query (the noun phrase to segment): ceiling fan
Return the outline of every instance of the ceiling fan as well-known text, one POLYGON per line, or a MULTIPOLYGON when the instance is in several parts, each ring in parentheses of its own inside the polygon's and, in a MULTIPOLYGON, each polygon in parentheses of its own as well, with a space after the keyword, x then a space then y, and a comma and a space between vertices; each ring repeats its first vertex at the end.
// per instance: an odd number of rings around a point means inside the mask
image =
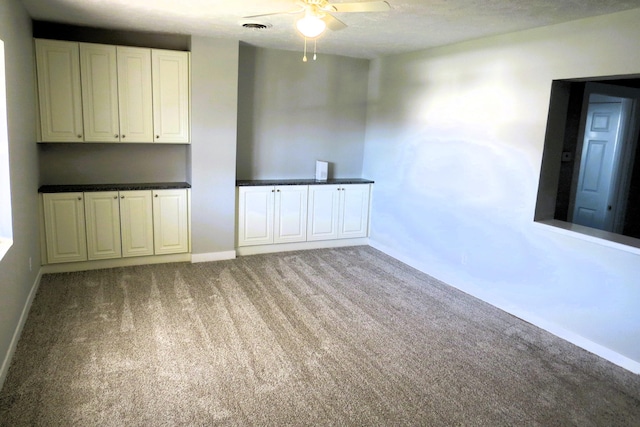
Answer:
MULTIPOLYGON (((375 12, 382 12, 390 10, 390 5, 385 1, 379 1, 375 0, 367 1, 343 3, 333 3, 328 0, 297 0, 296 3, 299 7, 293 10, 276 12, 243 17, 247 19, 284 14, 297 14, 304 13, 303 17, 297 20, 296 25, 297 29, 305 38, 305 54, 302 60, 306 62, 306 38, 315 39, 323 33, 326 28, 336 31, 346 28, 346 24, 331 14, 334 13, 375 12)), ((317 58, 314 52, 314 60, 317 58)))

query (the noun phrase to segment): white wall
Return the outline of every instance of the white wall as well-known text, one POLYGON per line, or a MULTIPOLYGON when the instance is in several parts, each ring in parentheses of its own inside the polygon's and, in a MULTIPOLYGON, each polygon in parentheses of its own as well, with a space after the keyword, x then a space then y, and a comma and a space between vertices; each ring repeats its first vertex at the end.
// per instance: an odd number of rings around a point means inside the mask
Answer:
POLYGON ((203 261, 235 257, 235 187, 236 165, 236 139, 238 100, 238 64, 239 42, 219 40, 202 37, 193 37, 191 41, 192 85, 192 141, 191 146, 192 222, 192 252, 194 260, 203 261))
MULTIPOLYGON (((31 292, 37 280, 40 265, 37 196, 38 174, 37 151, 35 141, 35 119, 33 53, 31 30, 31 21, 18 0, 2 0, 0 4, 0 37, 5 45, 8 129, 14 245, 0 262, 0 387, 3 383, 17 338, 16 331, 21 323, 22 312, 28 304, 31 292), (29 263, 31 257, 33 267, 30 272, 29 263)), ((8 206, 0 206, 2 210, 8 206)))
POLYGON ((319 53, 317 61, 302 62, 302 53, 258 48, 241 45, 239 70, 240 78, 238 116, 238 179, 315 178, 315 160, 330 161, 329 178, 361 177, 366 123, 367 86, 369 65, 368 60, 319 53))
POLYGON ((372 218, 372 244, 446 282, 505 309, 640 373, 640 256, 568 236, 533 223, 537 189, 552 79, 640 73, 640 57, 637 53, 640 36, 640 9, 633 11, 476 41, 417 53, 387 57, 373 62, 369 87, 369 106, 363 175, 376 181, 372 218))

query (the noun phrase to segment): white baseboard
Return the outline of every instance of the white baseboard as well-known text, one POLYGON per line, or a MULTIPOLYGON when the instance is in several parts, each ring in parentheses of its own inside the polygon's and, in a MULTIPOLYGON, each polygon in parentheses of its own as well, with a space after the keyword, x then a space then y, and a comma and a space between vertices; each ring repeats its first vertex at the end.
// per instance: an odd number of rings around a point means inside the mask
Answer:
POLYGON ((39 287, 42 274, 42 269, 40 269, 32 286, 27 299, 23 307, 19 321, 16 327, 8 350, 0 368, 0 388, 1 390, 5 380, 20 337, 25 324, 33 301, 39 287))
POLYGON ((319 249, 339 247, 356 246, 369 245, 369 238, 354 238, 352 239, 324 240, 325 241, 311 241, 291 243, 274 244, 251 246, 236 247, 237 256, 242 256, 260 254, 292 251, 301 250, 319 249))
POLYGON ((42 266, 42 274, 50 273, 73 272, 109 268, 124 267, 140 265, 168 263, 175 262, 191 262, 191 253, 181 253, 179 254, 160 255, 124 258, 118 258, 102 260, 85 261, 68 263, 50 264, 42 266))
MULTIPOLYGON (((497 301, 493 301, 470 293, 466 290, 458 288, 453 284, 443 281, 449 285, 454 287, 523 320, 600 357, 633 373, 640 374, 640 363, 608 348, 587 339, 577 334, 522 310, 504 304, 497 301)), ((426 274, 432 274, 424 270, 413 260, 399 254, 394 250, 372 240, 370 246, 426 274)))
POLYGON ((191 262, 193 263, 210 262, 227 260, 231 260, 236 258, 236 251, 235 250, 231 251, 227 251, 207 253, 197 254, 191 254, 191 262))

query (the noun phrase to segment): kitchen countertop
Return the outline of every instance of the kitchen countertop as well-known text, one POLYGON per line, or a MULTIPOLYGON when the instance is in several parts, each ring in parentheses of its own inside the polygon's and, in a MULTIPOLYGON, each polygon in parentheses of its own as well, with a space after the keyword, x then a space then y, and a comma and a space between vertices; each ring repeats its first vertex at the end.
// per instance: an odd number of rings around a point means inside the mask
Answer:
POLYGON ((375 181, 359 178, 339 178, 337 179, 328 179, 325 181, 318 181, 314 179, 281 179, 259 180, 236 180, 236 186, 264 186, 287 185, 315 185, 348 184, 371 184, 375 181))
POLYGON ((37 192, 42 193, 84 192, 109 191, 155 190, 172 189, 184 189, 191 188, 190 184, 186 182, 163 182, 161 183, 132 183, 110 184, 91 184, 69 185, 42 185, 37 192))

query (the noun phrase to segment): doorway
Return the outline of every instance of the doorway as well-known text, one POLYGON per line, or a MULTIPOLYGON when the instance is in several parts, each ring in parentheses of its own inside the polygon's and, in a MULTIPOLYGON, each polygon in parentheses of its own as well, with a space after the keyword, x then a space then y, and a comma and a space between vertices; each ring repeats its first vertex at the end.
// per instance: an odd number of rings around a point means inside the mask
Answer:
POLYGON ((585 89, 584 103, 582 113, 579 142, 576 152, 576 161, 569 212, 571 213, 570 222, 610 232, 621 234, 624 228, 626 208, 629 192, 639 126, 637 114, 639 97, 635 94, 625 93, 620 87, 601 84, 588 84, 585 89))

